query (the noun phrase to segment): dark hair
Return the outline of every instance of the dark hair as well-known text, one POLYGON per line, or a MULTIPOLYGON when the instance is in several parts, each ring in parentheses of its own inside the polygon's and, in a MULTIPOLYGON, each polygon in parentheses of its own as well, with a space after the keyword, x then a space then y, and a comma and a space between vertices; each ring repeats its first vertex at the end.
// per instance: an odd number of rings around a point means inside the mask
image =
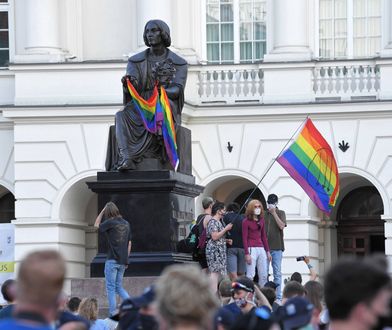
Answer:
POLYGON ((212 207, 211 214, 212 216, 216 214, 219 210, 221 210, 225 208, 225 204, 221 202, 218 201, 214 203, 212 207))
POLYGON ((283 297, 289 299, 296 296, 303 296, 307 293, 306 292, 305 288, 301 284, 296 281, 291 281, 287 282, 283 290, 283 297))
POLYGON ((115 203, 111 202, 108 202, 105 206, 104 214, 103 215, 103 219, 110 219, 118 217, 121 217, 121 215, 118 208, 115 203))
POLYGON ((301 284, 302 284, 302 277, 300 273, 299 272, 295 272, 291 275, 290 280, 291 281, 295 281, 301 284))
POLYGON ((155 19, 156 20, 151 20, 146 23, 144 29, 143 37, 145 45, 148 47, 152 46, 150 45, 146 36, 146 28, 148 24, 152 23, 156 25, 160 29, 161 33, 161 37, 165 47, 169 47, 171 44, 170 29, 166 23, 164 21, 155 19))
POLYGON ((227 211, 230 212, 238 213, 240 209, 240 207, 238 203, 232 202, 234 203, 230 203, 227 207, 227 211))
POLYGON ((276 292, 273 288, 269 287, 263 287, 259 289, 264 295, 267 299, 271 306, 272 306, 276 298, 276 292))
POLYGON ((346 320, 354 307, 360 303, 369 303, 373 300, 380 290, 390 284, 390 278, 385 267, 378 262, 374 262, 374 258, 354 259, 350 258, 341 260, 331 267, 326 275, 325 284, 325 300, 331 320, 346 320))
POLYGON ((278 196, 275 194, 270 194, 267 199, 267 203, 270 204, 274 204, 278 203, 278 196))
POLYGON ((233 330, 240 330, 244 329, 251 330, 268 330, 276 323, 272 317, 271 317, 270 313, 261 307, 262 308, 255 308, 248 313, 244 314, 238 316, 235 323, 230 329, 233 330), (264 317, 260 317, 264 315, 264 317))
POLYGON ((76 312, 77 311, 81 301, 82 300, 78 297, 71 297, 68 302, 67 305, 68 309, 72 312, 76 312))
POLYGON ((13 279, 9 279, 5 281, 4 281, 1 287, 1 293, 4 298, 7 302, 13 302, 15 298, 15 294, 11 294, 13 293, 9 292, 9 289, 11 286, 16 284, 16 281, 13 279))

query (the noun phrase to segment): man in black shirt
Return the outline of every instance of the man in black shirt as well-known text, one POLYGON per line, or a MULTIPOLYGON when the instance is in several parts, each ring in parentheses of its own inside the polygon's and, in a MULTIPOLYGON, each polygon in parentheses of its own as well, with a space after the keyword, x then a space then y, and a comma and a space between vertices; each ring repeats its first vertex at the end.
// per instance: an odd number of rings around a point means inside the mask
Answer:
POLYGON ((238 214, 240 208, 237 203, 230 203, 227 208, 227 212, 224 217, 223 221, 225 225, 230 223, 234 224, 227 237, 227 238, 232 240, 232 244, 227 246, 227 269, 231 280, 234 281, 237 277, 245 274, 245 256, 243 244, 242 233, 242 216, 238 214))
POLYGON ((122 281, 125 270, 128 265, 128 259, 131 249, 131 233, 129 223, 123 219, 117 207, 113 202, 109 202, 105 206, 96 219, 94 226, 99 228, 100 233, 105 233, 108 243, 108 247, 107 258, 105 262, 105 275, 106 287, 109 305, 109 316, 115 315, 116 310, 116 293, 124 300, 129 298, 129 295, 122 285, 122 281), (102 218, 105 219, 101 224, 102 218))

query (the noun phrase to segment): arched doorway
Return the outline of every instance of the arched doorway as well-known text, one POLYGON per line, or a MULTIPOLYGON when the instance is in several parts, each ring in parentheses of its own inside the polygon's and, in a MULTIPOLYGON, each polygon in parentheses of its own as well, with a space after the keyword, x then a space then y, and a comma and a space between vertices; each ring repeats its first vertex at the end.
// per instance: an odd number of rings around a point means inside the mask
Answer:
POLYGON ((10 221, 15 219, 15 199, 13 194, 4 188, 0 187, 0 223, 8 223, 12 222, 10 221), (3 189, 3 194, 2 192, 3 189))
POLYGON ((354 189, 345 196, 340 204, 337 214, 337 221, 338 255, 352 255, 363 256, 375 252, 385 252, 385 244, 384 221, 381 220, 381 216, 384 212, 383 203, 381 197, 376 188, 367 186, 354 189))
POLYGON ((249 197, 252 192, 252 197, 251 195, 250 199, 256 199, 261 201, 265 211, 266 207, 266 203, 265 198, 261 191, 258 188, 253 192, 254 189, 250 189, 243 192, 238 195, 234 200, 234 202, 238 203, 241 207, 246 203, 249 198, 249 197))

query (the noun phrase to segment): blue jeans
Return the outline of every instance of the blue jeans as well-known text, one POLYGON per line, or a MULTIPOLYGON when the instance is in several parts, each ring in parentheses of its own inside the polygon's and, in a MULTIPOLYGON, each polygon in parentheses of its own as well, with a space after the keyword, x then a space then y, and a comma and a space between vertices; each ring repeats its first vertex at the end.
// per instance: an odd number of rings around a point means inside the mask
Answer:
POLYGON ((105 267, 104 271, 106 284, 106 290, 108 299, 109 309, 109 315, 113 315, 116 311, 116 294, 118 294, 123 300, 129 298, 129 294, 127 292, 122 286, 122 282, 124 273, 126 268, 125 265, 118 264, 115 260, 105 260, 105 267))
MULTIPOLYGON (((281 272, 282 254, 282 250, 271 250, 270 252, 272 257, 272 261, 271 261, 273 272, 273 282, 277 285, 278 285, 276 292, 277 299, 280 300, 282 299, 282 276, 281 272)), ((269 263, 268 265, 268 274, 269 272, 269 263)))

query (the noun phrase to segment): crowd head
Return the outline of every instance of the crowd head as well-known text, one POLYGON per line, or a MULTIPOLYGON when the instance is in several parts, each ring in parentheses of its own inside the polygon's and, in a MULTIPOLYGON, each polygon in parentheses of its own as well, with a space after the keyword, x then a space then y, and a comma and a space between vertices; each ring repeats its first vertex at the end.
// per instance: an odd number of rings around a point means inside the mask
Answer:
POLYGON ((218 301, 216 297, 210 289, 210 285, 209 278, 198 267, 191 265, 174 265, 166 268, 158 279, 156 285, 156 292, 157 296, 156 300, 159 317, 164 329, 170 329, 184 325, 188 326, 193 325, 203 328, 210 324, 214 312, 218 305, 218 301))

